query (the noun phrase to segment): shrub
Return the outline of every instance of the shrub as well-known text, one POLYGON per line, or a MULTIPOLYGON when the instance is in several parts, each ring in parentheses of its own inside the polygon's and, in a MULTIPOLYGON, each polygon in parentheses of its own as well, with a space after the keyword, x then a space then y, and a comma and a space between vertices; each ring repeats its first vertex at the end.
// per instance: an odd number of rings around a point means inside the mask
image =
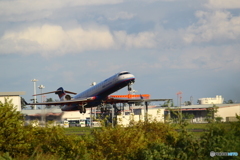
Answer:
POLYGON ((177 134, 175 130, 168 125, 158 122, 155 121, 151 122, 139 122, 134 125, 130 127, 125 128, 121 126, 116 126, 115 128, 107 127, 103 127, 101 131, 94 131, 92 136, 93 136, 92 140, 89 143, 88 147, 90 150, 91 158, 94 159, 137 159, 139 158, 138 154, 141 154, 148 150, 149 146, 153 143, 160 144, 174 144, 177 138, 177 134))
MULTIPOLYGON (((161 159, 165 160, 170 159, 210 159, 210 151, 221 152, 236 152, 240 153, 240 118, 237 114, 239 121, 227 124, 228 123, 216 123, 212 120, 212 116, 209 116, 210 123, 207 126, 207 131, 203 133, 200 139, 193 136, 186 128, 188 124, 187 120, 182 119, 180 114, 176 114, 178 119, 179 124, 166 124, 153 120, 145 122, 133 122, 131 126, 127 127, 117 126, 115 128, 109 127, 102 127, 101 129, 93 130, 92 134, 81 136, 74 135, 68 136, 63 128, 46 126, 45 128, 28 126, 26 127, 22 126, 23 118, 20 113, 16 111, 10 100, 6 99, 4 103, 0 102, 0 159, 7 159, 12 160, 13 158, 18 159, 49 159, 53 160, 64 159, 77 159, 86 160, 91 159, 96 160, 100 159, 139 160, 154 160, 161 159), (175 131, 176 127, 178 128, 179 132, 175 131)), ((227 159, 238 158, 236 157, 223 157, 217 156, 213 159, 227 159)))
POLYGON ((18 158, 21 157, 37 157, 40 155, 50 155, 61 159, 72 158, 84 158, 87 154, 87 150, 85 141, 81 137, 72 135, 73 136, 67 136, 63 128, 57 127, 52 127, 48 126, 41 128, 42 127, 23 126, 23 118, 21 114, 17 111, 13 105, 11 100, 5 99, 4 103, 0 102, 0 155, 7 155, 18 158))
POLYGON ((27 141, 26 138, 28 134, 23 127, 23 118, 20 112, 16 111, 16 107, 12 104, 12 100, 10 100, 6 98, 4 103, 0 101, 0 151, 4 153, 8 153, 12 156, 20 155, 26 153, 30 147, 30 145, 27 141))

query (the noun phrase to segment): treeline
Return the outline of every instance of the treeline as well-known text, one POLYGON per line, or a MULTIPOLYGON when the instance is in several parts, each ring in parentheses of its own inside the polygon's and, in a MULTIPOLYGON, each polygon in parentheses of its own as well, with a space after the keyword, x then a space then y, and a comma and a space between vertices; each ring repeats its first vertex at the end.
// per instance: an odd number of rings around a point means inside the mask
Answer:
MULTIPOLYGON (((240 118, 238 117, 239 121, 226 126, 221 123, 217 123, 213 122, 208 124, 207 132, 205 132, 199 137, 194 136, 186 130, 187 122, 183 120, 177 125, 162 123, 153 120, 146 122, 141 122, 135 123, 133 122, 131 126, 127 127, 116 126, 115 128, 107 127, 101 127, 103 129, 93 130, 91 134, 83 136, 71 135, 66 135, 65 130, 59 127, 50 127, 46 126, 45 128, 28 126, 23 126, 23 118, 21 114, 15 110, 12 103, 6 99, 4 103, 0 102, 0 159, 21 159, 42 159, 57 160, 61 159, 78 160, 133 160, 157 160, 161 159, 168 160, 188 160, 190 159, 199 160, 211 159, 210 154, 211 151, 220 152, 238 152, 240 155, 240 118), (176 128, 180 129, 180 133, 176 131, 176 128)), ((240 158, 238 157, 220 157, 217 156, 213 159, 225 159, 240 158)))

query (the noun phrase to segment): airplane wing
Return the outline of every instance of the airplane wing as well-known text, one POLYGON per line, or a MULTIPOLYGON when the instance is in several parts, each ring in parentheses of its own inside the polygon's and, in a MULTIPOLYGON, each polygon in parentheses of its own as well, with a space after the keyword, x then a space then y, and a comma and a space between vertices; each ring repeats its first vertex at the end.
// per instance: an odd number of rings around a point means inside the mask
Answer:
MULTIPOLYGON (((111 97, 109 98, 105 99, 107 100, 102 100, 102 102, 107 103, 129 103, 144 102, 159 101, 163 101, 172 100, 170 99, 139 99, 123 98, 117 98, 111 97)), ((84 98, 72 100, 62 101, 54 102, 50 102, 34 103, 27 103, 27 105, 62 105, 78 103, 85 103, 94 101, 95 98, 93 97, 86 97, 88 98, 84 98)))
POLYGON ((88 98, 84 98, 72 100, 62 101, 52 102, 48 102, 34 103, 27 103, 27 105, 63 105, 76 103, 85 102, 89 102, 94 100, 94 97, 86 97, 88 98))

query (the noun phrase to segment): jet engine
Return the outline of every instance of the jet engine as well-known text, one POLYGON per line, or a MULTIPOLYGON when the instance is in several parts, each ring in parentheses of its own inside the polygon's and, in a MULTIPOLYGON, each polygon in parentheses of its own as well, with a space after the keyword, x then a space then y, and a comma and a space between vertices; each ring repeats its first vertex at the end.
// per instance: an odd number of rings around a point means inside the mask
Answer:
POLYGON ((64 99, 67 100, 71 100, 73 98, 71 96, 67 94, 68 95, 65 95, 64 99))

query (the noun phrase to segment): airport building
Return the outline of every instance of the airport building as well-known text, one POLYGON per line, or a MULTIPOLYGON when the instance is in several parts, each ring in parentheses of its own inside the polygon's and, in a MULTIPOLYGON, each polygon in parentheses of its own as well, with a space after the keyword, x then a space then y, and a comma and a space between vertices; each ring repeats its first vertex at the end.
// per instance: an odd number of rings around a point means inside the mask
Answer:
POLYGON ((221 95, 218 95, 214 98, 202 98, 198 99, 198 103, 201 104, 223 104, 224 100, 224 97, 223 99, 221 95))
MULTIPOLYGON (((66 111, 64 112, 59 109, 32 110, 22 110, 22 112, 25 116, 26 120, 31 121, 31 120, 48 121, 56 121, 88 119, 90 119, 92 115, 93 120, 98 117, 102 113, 94 108, 93 107, 91 116, 91 109, 87 109, 85 114, 80 114, 79 111, 66 111)), ((169 112, 168 108, 159 106, 149 106, 148 111, 148 117, 145 116, 146 111, 145 106, 136 106, 130 109, 125 108, 125 110, 117 113, 119 114, 112 116, 117 119, 117 123, 120 125, 127 126, 132 122, 145 121, 147 117, 150 121, 155 120, 162 122, 164 122, 169 112)), ((191 122, 194 123, 208 123, 205 119, 208 113, 208 109, 214 105, 205 104, 203 105, 198 105, 182 106, 181 108, 175 107, 170 108, 176 111, 180 111, 184 114, 193 114, 194 116, 191 122)), ((218 110, 214 117, 222 117, 222 122, 236 121, 236 114, 240 115, 240 104, 217 104, 218 110)), ((111 123, 112 114, 110 109, 110 111, 108 111, 109 123, 111 123)), ((170 115, 173 119, 173 115, 170 115)))
MULTIPOLYGON (((206 109, 213 107, 213 104, 205 104, 201 105, 193 105, 178 107, 172 107, 171 109, 173 110, 182 112, 182 114, 193 114, 194 116, 193 120, 192 118, 192 123, 207 123, 206 119, 208 112, 208 110, 206 109)), ((237 104, 217 104, 218 109, 217 113, 215 113, 214 117, 222 117, 222 122, 235 121, 236 121, 236 114, 240 115, 240 105, 239 103, 237 104)), ((168 109, 166 109, 166 110, 168 114, 168 109)))
POLYGON ((117 114, 117 122, 119 125, 128 126, 130 123, 135 122, 142 121, 146 121, 147 118, 149 121, 153 121, 155 120, 160 122, 164 122, 164 114, 165 108, 154 106, 148 106, 148 110, 147 112, 145 106, 134 106, 136 107, 132 107, 131 110, 126 110, 122 111, 118 116, 117 114), (147 115, 146 117, 146 113, 148 113, 147 115))
POLYGON ((16 108, 18 110, 16 111, 21 111, 21 97, 19 96, 24 95, 25 95, 25 92, 23 91, 20 91, 16 92, 0 92, 0 100, 3 104, 5 102, 5 98, 10 99, 8 100, 12 100, 12 102, 16 108))
MULTIPOLYGON (((127 106, 123 111, 118 111, 116 115, 113 115, 116 113, 114 109, 114 113, 112 113, 112 108, 108 108, 107 112, 103 114, 98 109, 97 111, 97 107, 92 108, 92 113, 90 108, 87 108, 85 114, 82 114, 78 111, 62 111, 57 107, 52 108, 48 109, 28 110, 22 110, 23 115, 25 116, 25 120, 29 123, 32 121, 37 120, 38 122, 45 121, 43 122, 50 121, 66 121, 83 120, 90 119, 94 120, 99 118, 108 117, 107 119, 107 123, 112 123, 112 119, 117 119, 117 123, 120 125, 127 126, 133 121, 137 122, 138 121, 145 121, 146 119, 145 115, 146 111, 146 110, 143 106, 139 106, 131 107, 127 106)), ((153 106, 149 106, 148 109, 148 119, 151 120, 155 120, 159 121, 164 122, 164 112, 165 108, 153 106)))
MULTIPOLYGON (((20 95, 24 95, 26 92, 0 92, 0 101, 4 102, 4 98, 12 99, 12 101, 17 108, 18 111, 21 111, 27 121, 37 120, 40 121, 65 121, 81 119, 89 119, 93 117, 92 119, 98 118, 103 116, 100 111, 95 108, 92 108, 92 113, 90 108, 86 108, 86 113, 84 114, 79 113, 79 111, 66 111, 64 112, 57 106, 48 109, 26 110, 28 109, 21 110, 21 99, 20 95)), ((199 98, 199 105, 192 105, 177 107, 171 107, 172 110, 179 111, 183 114, 193 114, 194 118, 192 119, 192 123, 206 123, 205 119, 208 113, 208 108, 212 107, 214 103, 218 107, 218 111, 215 115, 215 117, 222 117, 222 121, 225 122, 232 121, 236 121, 236 114, 240 115, 240 103, 228 104, 223 104, 224 100, 222 96, 218 95, 213 98, 199 98)), ((117 119, 117 123, 121 125, 126 126, 130 124, 131 122, 144 121, 148 118, 150 120, 156 120, 161 122, 165 122, 165 117, 169 116, 169 109, 168 107, 154 106, 149 106, 147 111, 145 106, 128 106, 123 108, 124 110, 119 111, 114 111, 115 114, 112 114, 111 107, 105 115, 107 114, 109 118, 109 122, 111 123, 111 118, 117 119)), ((173 115, 170 115, 173 119, 173 115)))
POLYGON ((22 112, 24 115, 26 120, 29 121, 35 120, 42 121, 59 121, 70 120, 81 119, 85 119, 90 118, 90 114, 91 110, 90 109, 86 109, 86 113, 81 115, 79 111, 63 111, 58 107, 54 107, 52 108, 47 108, 35 110, 22 110, 22 112))
MULTIPOLYGON (((231 104, 223 104, 224 100, 224 98, 220 95, 215 96, 217 97, 209 98, 202 98, 198 99, 198 101, 199 105, 191 105, 178 107, 177 109, 175 108, 171 108, 176 111, 181 111, 182 114, 193 114, 194 116, 192 123, 205 123, 207 122, 206 119, 208 112, 208 108, 214 107, 213 106, 213 105, 217 106, 217 113, 214 114, 214 117, 220 117, 222 118, 222 122, 234 121, 238 120, 236 118, 236 114, 240 115, 240 105, 239 103, 231 104)), ((168 111, 167 108, 166 111, 168 111)))

